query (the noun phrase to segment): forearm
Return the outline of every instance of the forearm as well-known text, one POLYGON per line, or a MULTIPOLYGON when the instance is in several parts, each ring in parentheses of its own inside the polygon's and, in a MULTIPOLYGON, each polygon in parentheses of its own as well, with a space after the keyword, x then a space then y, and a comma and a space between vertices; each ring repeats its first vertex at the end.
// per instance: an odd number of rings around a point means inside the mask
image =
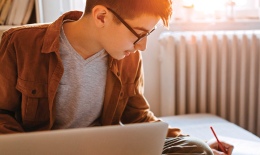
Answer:
POLYGON ((6 134, 13 133, 24 132, 23 128, 21 126, 16 119, 12 116, 8 114, 4 114, 4 113, 0 111, 1 112, 0 115, 0 134, 6 134))
POLYGON ((0 90, 0 95, 1 93, 0 100, 0 134, 10 133, 19 132, 23 132, 23 129, 16 119, 15 116, 15 109, 19 109, 20 105, 20 99, 19 101, 20 96, 19 94, 14 87, 10 86, 12 85, 6 81, 4 84, 2 81, 1 74, 0 76, 0 85, 1 83, 0 90))

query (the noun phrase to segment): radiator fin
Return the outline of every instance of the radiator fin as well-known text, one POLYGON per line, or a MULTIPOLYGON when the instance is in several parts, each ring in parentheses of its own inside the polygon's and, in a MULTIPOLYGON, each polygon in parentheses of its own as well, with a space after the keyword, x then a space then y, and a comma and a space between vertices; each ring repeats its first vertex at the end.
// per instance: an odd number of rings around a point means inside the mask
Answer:
POLYGON ((162 116, 192 113, 210 113, 218 115, 246 129, 259 136, 260 136, 260 46, 260 31, 204 31, 202 32, 166 32, 160 35, 160 61, 161 83, 161 114, 162 116))

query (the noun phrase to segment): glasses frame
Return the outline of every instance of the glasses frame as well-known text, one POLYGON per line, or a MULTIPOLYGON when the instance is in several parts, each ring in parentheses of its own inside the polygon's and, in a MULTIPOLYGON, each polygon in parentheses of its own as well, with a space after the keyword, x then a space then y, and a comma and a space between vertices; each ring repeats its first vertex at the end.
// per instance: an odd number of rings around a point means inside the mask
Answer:
POLYGON ((138 39, 133 43, 134 45, 139 42, 144 38, 151 34, 156 28, 156 27, 154 28, 149 32, 142 35, 140 35, 137 33, 135 31, 125 20, 118 15, 115 11, 110 8, 107 7, 107 9, 115 15, 121 23, 122 23, 135 35, 138 39))

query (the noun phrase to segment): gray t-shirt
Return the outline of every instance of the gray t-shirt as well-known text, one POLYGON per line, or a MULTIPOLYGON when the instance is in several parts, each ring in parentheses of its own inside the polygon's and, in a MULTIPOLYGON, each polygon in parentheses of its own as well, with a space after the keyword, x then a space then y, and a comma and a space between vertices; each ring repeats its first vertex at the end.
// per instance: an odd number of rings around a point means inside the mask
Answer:
POLYGON ((62 28, 60 38, 60 53, 61 57, 64 67, 64 73, 60 82, 55 99, 56 117, 54 124, 53 129, 62 129, 84 127, 98 125, 97 118, 100 116, 103 104, 105 91, 107 68, 107 53, 103 50, 86 59, 79 55, 75 50, 70 44, 65 35, 65 34, 62 28))

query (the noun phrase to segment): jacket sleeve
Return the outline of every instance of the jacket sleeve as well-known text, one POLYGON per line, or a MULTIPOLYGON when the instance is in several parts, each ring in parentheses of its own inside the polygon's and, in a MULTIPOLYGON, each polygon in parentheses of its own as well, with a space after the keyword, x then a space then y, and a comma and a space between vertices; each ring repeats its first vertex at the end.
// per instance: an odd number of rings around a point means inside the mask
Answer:
POLYGON ((21 94, 17 91, 16 87, 17 77, 17 67, 15 50, 13 49, 13 45, 11 41, 10 40, 10 35, 8 35, 8 31, 3 34, 0 46, 0 134, 9 133, 19 132, 23 132, 23 129, 16 119, 15 116, 16 112, 20 109, 21 100, 20 102, 21 94))
POLYGON ((133 95, 129 96, 128 100, 121 119, 122 123, 126 123, 126 124, 130 123, 149 122, 157 121, 160 120, 156 117, 155 117, 153 113, 150 109, 150 107, 148 103, 143 94, 144 90, 143 67, 141 53, 139 52, 135 52, 137 53, 132 54, 125 59, 127 60, 124 60, 124 70, 126 70, 132 75, 129 75, 133 81, 130 82, 133 83, 134 91, 133 95))
MULTIPOLYGON (((148 101, 145 99, 144 94, 144 76, 142 60, 141 54, 139 53, 137 67, 135 79, 135 92, 133 96, 129 97, 127 104, 122 117, 122 123, 129 123, 148 122, 153 122, 162 121, 154 115, 150 108, 148 101)), ((178 128, 169 127, 167 135, 167 137, 175 137, 181 135, 181 130, 178 128)), ((131 61, 131 63, 135 62, 137 60, 136 59, 131 61)), ((135 73, 132 70, 131 74, 135 73)), ((128 73, 130 69, 128 69, 128 73)))

